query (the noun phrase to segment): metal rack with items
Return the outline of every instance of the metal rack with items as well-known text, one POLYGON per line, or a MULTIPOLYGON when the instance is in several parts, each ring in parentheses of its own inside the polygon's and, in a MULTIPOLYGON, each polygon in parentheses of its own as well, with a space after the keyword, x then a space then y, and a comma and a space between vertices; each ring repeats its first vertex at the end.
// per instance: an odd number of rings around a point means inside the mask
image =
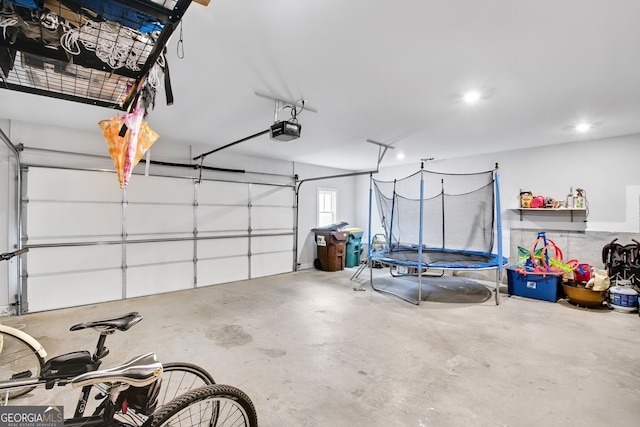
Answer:
MULTIPOLYGON (((166 46, 192 0, 129 0, 125 2, 113 0, 0 0, 0 88, 128 111, 144 91, 149 91, 151 98, 163 78, 169 104, 171 95, 164 53, 166 46)), ((194 0, 206 6, 207 0, 194 0)))

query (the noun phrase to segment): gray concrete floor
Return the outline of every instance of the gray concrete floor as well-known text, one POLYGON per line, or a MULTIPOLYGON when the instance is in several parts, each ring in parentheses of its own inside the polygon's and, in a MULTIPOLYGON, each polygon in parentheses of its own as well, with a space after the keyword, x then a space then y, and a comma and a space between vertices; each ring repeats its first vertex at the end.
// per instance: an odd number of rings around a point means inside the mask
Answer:
MULTIPOLYGON (((425 302, 418 307, 369 288, 367 271, 358 278, 367 291, 354 292, 353 269, 332 273, 313 270, 186 291, 1 319, 7 324, 25 323, 24 330, 38 339, 52 355, 79 349, 93 350, 95 331, 68 332, 71 324, 139 311, 145 319, 129 331, 112 335, 107 342, 111 352, 102 365, 108 368, 144 352, 155 351, 160 361, 186 361, 201 365, 212 373, 218 383, 232 384, 244 390, 254 401, 262 427, 325 426, 629 426, 640 426, 640 317, 636 314, 578 308, 563 301, 552 303, 503 295, 497 307, 492 297, 483 302, 425 302)), ((43 396, 38 392, 20 402, 26 404, 65 404, 78 396, 70 388, 59 388, 43 396)), ((376 276, 387 272, 374 270, 376 276)))

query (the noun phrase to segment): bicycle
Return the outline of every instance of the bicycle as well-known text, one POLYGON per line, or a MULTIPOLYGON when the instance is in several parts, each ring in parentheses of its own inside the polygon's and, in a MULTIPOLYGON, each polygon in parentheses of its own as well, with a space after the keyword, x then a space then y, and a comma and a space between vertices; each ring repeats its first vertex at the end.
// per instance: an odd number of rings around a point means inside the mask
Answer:
MULTIPOLYGON (((6 325, 0 325, 0 382, 18 380, 25 380, 20 383, 14 381, 13 388, 3 389, 5 401, 24 395, 43 384, 46 389, 66 385, 75 377, 80 374, 97 370, 100 366, 103 358, 110 353, 105 346, 106 337, 117 330, 126 331, 143 319, 139 313, 134 312, 117 318, 83 323, 72 326, 71 331, 92 328, 101 331, 93 355, 86 351, 77 351, 56 356, 45 362, 46 352, 41 344, 34 338, 24 332, 6 325)), ((216 383, 207 371, 196 365, 187 363, 168 363, 163 365, 162 380, 162 393, 159 397, 162 404, 189 390, 205 385, 216 383)), ((92 388, 88 387, 82 390, 78 403, 76 415, 81 416, 92 388)))
MULTIPOLYGON (((81 374, 68 381, 72 386, 85 388, 97 385, 104 387, 105 392, 101 397, 101 401, 96 410, 91 416, 75 416, 64 420, 64 427, 130 427, 129 422, 119 419, 119 410, 123 416, 127 412, 127 407, 149 417, 140 427, 181 426, 198 426, 202 424, 212 427, 257 427, 257 415, 252 402, 244 392, 232 386, 213 384, 194 389, 165 404, 156 411, 161 382, 162 364, 158 362, 154 353, 148 353, 137 357, 124 364, 109 369, 92 371, 81 374)), ((14 379, 0 382, 0 390, 4 390, 29 385, 39 379, 14 379)))
MULTIPOLYGON (((181 395, 162 406, 156 411, 161 384, 162 364, 157 361, 154 353, 148 353, 137 357, 124 364, 109 369, 92 371, 81 374, 68 381, 72 386, 85 388, 100 385, 105 390, 100 403, 91 416, 77 416, 77 410, 73 418, 64 420, 64 427, 131 427, 129 423, 121 419, 130 409, 148 417, 140 427, 159 427, 163 426, 192 427, 204 424, 210 427, 257 427, 257 417, 254 405, 245 393, 233 386, 214 384, 196 388, 181 395)), ((0 390, 27 386, 40 379, 15 379, 0 382, 0 390)))
MULTIPOLYGON (((126 331, 143 319, 138 313, 134 312, 118 318, 82 323, 72 326, 71 331, 92 328, 101 332, 93 356, 87 351, 78 351, 57 356, 45 362, 46 352, 41 344, 34 338, 18 329, 0 324, 0 393, 4 393, 5 405, 9 399, 21 396, 41 385, 48 389, 69 384, 83 388, 73 418, 64 421, 65 427, 132 426, 122 418, 128 417, 142 427, 178 426, 185 425, 194 426, 203 423, 210 427, 257 427, 257 416, 254 405, 246 394, 233 386, 215 384, 209 373, 196 365, 184 363, 170 363, 163 366, 157 361, 154 352, 139 356, 122 365, 104 370, 97 370, 102 360, 109 352, 105 345, 106 337, 117 330, 126 331), (83 416, 92 387, 101 390, 96 397, 100 401, 91 416, 83 416), (206 385, 197 387, 200 381, 206 385)), ((0 255, 0 259, 8 259, 29 249, 0 255)))
MULTIPOLYGON (((4 388, 0 400, 6 401, 25 395, 37 387, 44 385, 47 390, 57 385, 63 386, 76 376, 83 373, 98 370, 103 358, 109 354, 109 350, 105 347, 106 337, 117 330, 126 331, 143 319, 136 311, 117 318, 83 323, 72 326, 70 330, 75 331, 92 328, 100 332, 94 353, 90 355, 89 351, 77 351, 57 356, 45 361, 47 353, 43 346, 33 337, 17 328, 0 324, 0 382, 23 379, 22 386, 18 387, 16 380, 11 388, 4 388)), ((190 363, 173 362, 164 364, 161 377, 162 387, 157 401, 161 405, 190 390, 205 385, 216 384, 213 378, 205 369, 190 363)), ((87 387, 82 389, 76 408, 75 416, 82 416, 86 407, 92 387, 87 387)), ((0 254, 0 260, 8 260, 29 250, 22 249, 14 252, 0 254)), ((104 393, 100 385, 96 384, 94 388, 104 393)), ((138 420, 139 425, 144 420, 138 420)))

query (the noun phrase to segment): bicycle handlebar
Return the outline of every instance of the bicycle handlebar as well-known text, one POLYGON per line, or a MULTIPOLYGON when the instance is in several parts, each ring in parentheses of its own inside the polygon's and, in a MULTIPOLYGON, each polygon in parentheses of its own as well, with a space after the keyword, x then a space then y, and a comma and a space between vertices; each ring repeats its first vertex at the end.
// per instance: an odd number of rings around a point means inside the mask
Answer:
POLYGON ((0 254, 0 260, 8 260, 18 255, 20 255, 29 251, 29 249, 28 248, 24 248, 16 251, 0 254))

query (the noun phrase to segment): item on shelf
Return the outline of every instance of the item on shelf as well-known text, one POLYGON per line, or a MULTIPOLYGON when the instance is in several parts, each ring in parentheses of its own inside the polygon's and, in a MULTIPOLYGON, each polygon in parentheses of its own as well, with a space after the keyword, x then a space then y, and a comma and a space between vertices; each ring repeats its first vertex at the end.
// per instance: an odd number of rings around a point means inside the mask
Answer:
POLYGON ((570 209, 574 208, 574 203, 573 188, 571 187, 566 199, 566 207, 570 209))
POLYGON ((60 42, 65 51, 72 55, 79 55, 85 52, 93 52, 98 59, 114 70, 124 67, 134 71, 139 71, 146 62, 155 44, 154 40, 149 36, 115 22, 106 21, 102 22, 89 21, 84 26, 77 28, 70 28, 60 37, 60 42))
POLYGON ((11 70, 13 69, 17 51, 14 49, 4 47, 0 47, 0 78, 6 78, 11 70))
POLYGON ((531 201, 530 207, 533 208, 544 208, 546 204, 545 198, 542 196, 534 196, 531 201))
POLYGON ((566 200, 566 207, 573 209, 587 209, 587 201, 586 194, 585 190, 580 188, 576 188, 576 192, 574 196, 572 188, 566 200))
POLYGON ((520 194, 520 198, 521 208, 530 208, 531 206, 531 202, 533 198, 533 193, 529 191, 521 191, 520 194))
POLYGON ((138 30, 142 33, 157 32, 162 30, 164 22, 160 21, 152 16, 138 10, 134 9, 114 0, 71 0, 83 13, 92 12, 98 17, 108 21, 114 21, 133 29, 138 30))
POLYGON ((520 191, 520 208, 523 209, 536 208, 559 209, 563 208, 574 209, 587 209, 588 205, 585 190, 578 188, 575 195, 573 193, 573 189, 571 188, 569 193, 565 199, 560 200, 553 197, 537 195, 536 197, 532 191, 520 191))
POLYGON ((574 196, 574 208, 579 209, 584 209, 586 206, 586 197, 585 193, 583 189, 577 188, 576 191, 576 196, 574 196))

